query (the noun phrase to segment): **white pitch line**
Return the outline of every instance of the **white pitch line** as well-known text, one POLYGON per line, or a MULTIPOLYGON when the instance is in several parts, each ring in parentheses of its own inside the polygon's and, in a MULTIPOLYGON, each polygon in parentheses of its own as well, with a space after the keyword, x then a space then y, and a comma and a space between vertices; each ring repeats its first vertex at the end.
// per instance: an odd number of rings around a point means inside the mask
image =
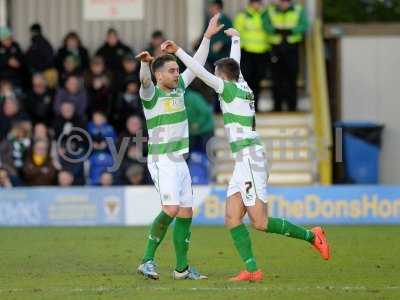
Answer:
POLYGON ((350 291, 357 291, 380 290, 399 290, 400 286, 382 286, 384 287, 372 286, 367 287, 365 286, 315 286, 293 287, 179 287, 175 286, 171 287, 158 287, 147 287, 117 288, 98 287, 96 288, 53 288, 43 289, 39 288, 35 289, 21 289, 17 288, 13 289, 0 289, 0 293, 38 292, 39 293, 48 291, 73 293, 96 292, 111 292, 128 290, 171 291, 247 291, 272 291, 276 290, 283 291, 295 291, 320 290, 335 291, 333 290, 350 291))

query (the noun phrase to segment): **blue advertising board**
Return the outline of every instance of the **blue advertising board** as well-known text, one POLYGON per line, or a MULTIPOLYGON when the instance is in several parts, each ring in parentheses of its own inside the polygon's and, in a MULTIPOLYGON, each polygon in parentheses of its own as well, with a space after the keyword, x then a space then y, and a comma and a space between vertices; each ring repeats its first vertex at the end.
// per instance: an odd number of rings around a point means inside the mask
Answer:
MULTIPOLYGON (((146 225, 151 223, 160 208, 159 197, 155 189, 151 187, 110 188, 90 187, 81 188, 28 188, 0 189, 0 226, 96 226, 119 225, 146 225)), ((270 216, 285 218, 299 224, 400 224, 400 187, 388 186, 352 186, 315 187, 300 187, 268 188, 268 205, 270 216)), ((224 221, 226 189, 217 187, 195 187, 195 194, 203 195, 197 199, 193 223, 204 225, 222 225, 224 221)))
MULTIPOLYGON (((400 224, 400 187, 380 186, 352 186, 312 187, 268 188, 268 206, 270 216, 280 217, 285 218, 299 224, 400 224)), ((226 188, 214 188, 195 211, 194 223, 199 224, 224 224, 224 216, 226 192, 226 188)))
POLYGON ((125 224, 124 199, 124 188, 17 188, 15 189, 0 189, 0 226, 72 226, 95 225, 121 225, 125 224))

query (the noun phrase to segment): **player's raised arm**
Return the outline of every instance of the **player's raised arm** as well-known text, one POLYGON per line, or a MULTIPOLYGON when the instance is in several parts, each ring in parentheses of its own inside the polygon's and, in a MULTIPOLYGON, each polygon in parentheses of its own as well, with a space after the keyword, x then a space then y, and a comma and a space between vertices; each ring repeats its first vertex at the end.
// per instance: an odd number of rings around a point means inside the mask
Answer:
POLYGON ((233 28, 230 28, 224 31, 224 32, 226 35, 231 37, 231 42, 232 40, 230 54, 230 58, 233 58, 240 66, 241 54, 240 39, 240 35, 238 31, 237 30, 233 28))
MULTIPOLYGON (((233 28, 230 28, 226 30, 225 29, 224 33, 229 36, 231 37, 231 43, 230 58, 234 59, 239 65, 240 67, 241 53, 240 38, 240 34, 237 30, 233 28)), ((239 80, 240 81, 244 80, 242 73, 240 71, 239 80)))
POLYGON ((140 80, 141 84, 140 91, 139 91, 141 99, 146 100, 150 99, 153 97, 155 90, 154 83, 153 85, 152 78, 150 68, 150 64, 153 59, 149 52, 145 51, 136 56, 136 58, 141 61, 140 74, 140 80))
POLYGON ((166 41, 165 44, 164 51, 165 51, 171 54, 175 54, 186 66, 189 69, 198 77, 209 86, 214 89, 218 93, 222 93, 223 91, 224 84, 223 80, 215 76, 209 72, 201 65, 189 55, 181 48, 180 48, 172 41, 166 41))
MULTIPOLYGON (((193 58, 195 60, 201 65, 203 66, 207 59, 209 52, 210 43, 210 39, 223 28, 224 25, 220 25, 219 22, 220 14, 217 14, 211 18, 208 26, 205 32, 201 43, 193 58)), ((181 75, 186 87, 188 87, 196 76, 190 69, 186 69, 181 75)), ((163 48, 162 46, 162 50, 164 50, 163 48)))

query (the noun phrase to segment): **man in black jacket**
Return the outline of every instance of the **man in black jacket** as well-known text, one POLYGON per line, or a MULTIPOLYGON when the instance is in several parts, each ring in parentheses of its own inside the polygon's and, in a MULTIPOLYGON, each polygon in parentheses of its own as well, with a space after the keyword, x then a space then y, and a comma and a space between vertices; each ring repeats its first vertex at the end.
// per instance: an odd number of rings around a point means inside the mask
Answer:
POLYGON ((27 94, 25 101, 25 107, 30 116, 33 123, 42 122, 50 126, 50 123, 53 118, 53 103, 54 93, 49 89, 48 89, 46 81, 42 74, 36 72, 32 77, 32 88, 27 94))
POLYGON ((96 55, 99 55, 103 57, 106 63, 107 68, 115 74, 117 72, 122 70, 122 61, 124 57, 128 54, 134 54, 131 48, 126 45, 120 41, 118 34, 116 30, 112 28, 110 28, 107 33, 106 40, 104 44, 100 47, 96 53, 96 55))
POLYGON ((11 82, 14 86, 19 87, 23 86, 24 72, 24 57, 19 44, 14 41, 10 29, 6 27, 0 27, 0 80, 7 80, 11 82))
POLYGON ((31 44, 26 53, 26 58, 27 64, 31 73, 38 72, 42 72, 46 70, 54 67, 54 52, 53 48, 47 39, 43 36, 42 31, 40 24, 35 23, 30 27, 31 37, 31 44))

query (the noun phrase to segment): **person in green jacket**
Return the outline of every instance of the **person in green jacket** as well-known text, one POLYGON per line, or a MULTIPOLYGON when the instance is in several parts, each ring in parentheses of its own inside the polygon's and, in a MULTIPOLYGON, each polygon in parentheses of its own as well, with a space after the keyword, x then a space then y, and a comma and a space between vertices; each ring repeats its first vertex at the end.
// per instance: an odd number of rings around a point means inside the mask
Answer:
POLYGON ((241 63, 243 76, 254 94, 256 110, 258 106, 258 98, 260 87, 260 81, 266 77, 267 69, 271 47, 268 39, 268 35, 263 26, 263 19, 266 11, 262 0, 249 0, 247 7, 237 15, 234 21, 234 27, 239 32, 241 37, 242 59, 241 63))
POLYGON ((214 131, 213 108, 205 99, 201 94, 190 89, 187 89, 184 98, 188 118, 189 128, 189 148, 191 152, 196 151, 206 153, 206 147, 207 143, 214 135, 214 131))
POLYGON ((297 111, 297 80, 299 69, 299 45, 303 40, 308 27, 308 20, 306 12, 303 6, 292 0, 278 0, 277 4, 270 4, 267 8, 267 14, 264 15, 264 28, 269 34, 269 38, 270 42, 273 46, 271 56, 271 69, 273 85, 274 111, 282 111, 282 104, 286 102, 289 111, 297 111))
MULTIPOLYGON (((210 50, 208 58, 208 62, 214 64, 218 60, 225 57, 229 56, 230 51, 231 43, 230 39, 225 35, 223 31, 220 31, 211 38, 210 45, 210 50)), ((219 23, 224 25, 224 28, 229 28, 233 27, 231 19, 227 15, 223 13, 223 0, 208 0, 208 19, 205 24, 208 24, 210 19, 216 14, 220 14, 219 23)))

